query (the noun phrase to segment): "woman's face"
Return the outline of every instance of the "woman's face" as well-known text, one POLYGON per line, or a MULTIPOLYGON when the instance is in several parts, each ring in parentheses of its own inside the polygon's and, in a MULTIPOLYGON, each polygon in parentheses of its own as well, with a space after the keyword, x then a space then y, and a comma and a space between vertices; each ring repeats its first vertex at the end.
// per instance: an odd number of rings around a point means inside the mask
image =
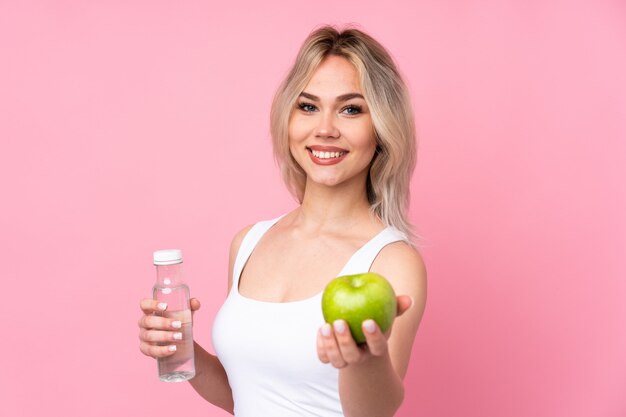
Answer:
POLYGON ((356 68, 343 57, 329 56, 319 66, 298 99, 289 121, 289 143, 291 154, 307 175, 307 182, 312 182, 328 186, 332 186, 350 181, 364 185, 366 180, 369 167, 375 153, 376 143, 371 116, 362 92, 356 68))

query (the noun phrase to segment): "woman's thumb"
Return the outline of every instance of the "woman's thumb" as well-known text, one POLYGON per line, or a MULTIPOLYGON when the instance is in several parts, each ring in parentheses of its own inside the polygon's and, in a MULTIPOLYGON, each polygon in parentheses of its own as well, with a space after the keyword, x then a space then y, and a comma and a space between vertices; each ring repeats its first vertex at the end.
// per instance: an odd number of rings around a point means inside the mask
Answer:
POLYGON ((194 298, 191 298, 190 301, 190 307, 192 311, 195 311, 201 308, 201 304, 198 299, 194 298))

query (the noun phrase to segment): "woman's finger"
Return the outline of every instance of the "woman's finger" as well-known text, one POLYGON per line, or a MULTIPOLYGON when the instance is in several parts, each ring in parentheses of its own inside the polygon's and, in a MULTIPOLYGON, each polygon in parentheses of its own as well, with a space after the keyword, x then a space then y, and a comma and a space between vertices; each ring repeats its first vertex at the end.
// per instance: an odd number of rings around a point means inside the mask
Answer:
POLYGON ((142 341, 150 343, 157 343, 174 342, 179 341, 183 339, 183 333, 181 332, 168 331, 156 330, 151 330, 142 328, 139 333, 139 337, 142 341))
POLYGON ((140 328, 162 330, 170 330, 179 329, 183 326, 181 320, 175 320, 159 316, 147 315, 143 315, 139 320, 138 325, 140 328))
POLYGON ((331 326, 331 325, 327 323, 322 326, 320 330, 321 337, 322 335, 323 344, 326 354, 328 357, 329 361, 335 368, 340 369, 346 366, 347 364, 341 355, 340 351, 331 326))
POLYGON ((161 358, 173 355, 176 351, 176 346, 174 345, 159 346, 151 344, 144 342, 140 342, 140 350, 144 355, 149 356, 155 358, 161 358))
POLYGON ((368 319, 363 322, 362 325, 363 332, 366 338, 367 345, 369 350, 372 355, 376 356, 380 356, 386 353, 388 348, 387 339, 378 326, 374 320, 368 319))
MULTIPOLYGON (((151 314, 155 312, 161 312, 166 311, 168 306, 167 303, 154 299, 144 299, 140 301, 140 307, 144 314, 151 314)), ((200 301, 196 298, 190 298, 190 308, 192 311, 196 311, 200 309, 201 305, 200 301)))
POLYGON ((140 307, 144 314, 151 314, 155 312, 161 312, 167 310, 167 303, 161 302, 155 299, 144 299, 140 301, 140 307))
POLYGON ((402 295, 397 297, 397 316, 400 316, 407 311, 413 306, 413 301, 412 297, 406 295, 402 295))
POLYGON ((352 336, 349 328, 347 324, 344 320, 336 320, 333 324, 334 332, 341 356, 347 364, 351 364, 360 362, 362 357, 362 353, 352 336))
POLYGON ((326 364, 330 362, 324 346, 323 335, 322 337, 321 331, 318 331, 317 340, 317 352, 319 360, 323 363, 326 364))

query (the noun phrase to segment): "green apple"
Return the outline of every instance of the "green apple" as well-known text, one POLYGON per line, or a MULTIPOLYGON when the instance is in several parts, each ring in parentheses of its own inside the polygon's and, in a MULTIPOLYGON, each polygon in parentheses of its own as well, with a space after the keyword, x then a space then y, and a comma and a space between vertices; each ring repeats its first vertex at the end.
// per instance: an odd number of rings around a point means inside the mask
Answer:
POLYGON ((342 319, 347 322, 353 337, 356 342, 360 344, 366 341, 362 328, 362 322, 368 319, 373 319, 384 333, 390 327, 397 313, 397 302, 393 288, 385 278, 375 273, 368 272, 360 274, 337 277, 328 283, 322 295, 322 310, 325 321, 331 324, 336 320, 342 319))

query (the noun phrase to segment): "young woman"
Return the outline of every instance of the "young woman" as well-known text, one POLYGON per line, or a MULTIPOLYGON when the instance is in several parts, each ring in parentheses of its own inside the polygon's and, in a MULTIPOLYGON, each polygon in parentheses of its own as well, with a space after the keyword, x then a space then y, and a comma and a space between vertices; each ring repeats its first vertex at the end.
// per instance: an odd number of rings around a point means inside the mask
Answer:
MULTIPOLYGON (((389 54, 376 40, 356 29, 338 31, 331 26, 315 30, 304 42, 292 69, 276 93, 271 112, 271 129, 275 155, 286 183, 301 205, 281 217, 246 227, 233 238, 230 252, 229 293, 212 326, 216 356, 195 345, 196 377, 189 383, 208 401, 238 416, 392 416, 404 400, 403 380, 426 299, 426 274, 422 259, 411 243, 412 232, 406 217, 410 178, 415 164, 415 138, 413 118, 408 92, 389 54), (321 294, 326 284, 335 276, 369 271, 380 273, 389 280, 398 296, 398 315, 392 329, 383 334, 372 319, 362 322, 367 344, 356 345, 344 320, 324 324, 321 309, 321 294)), ((175 339, 170 319, 154 316, 158 302, 148 299, 141 301, 140 348, 144 354, 157 358, 172 354, 164 344, 175 339)), ((199 301, 193 298, 192 310, 199 309, 199 301)))

